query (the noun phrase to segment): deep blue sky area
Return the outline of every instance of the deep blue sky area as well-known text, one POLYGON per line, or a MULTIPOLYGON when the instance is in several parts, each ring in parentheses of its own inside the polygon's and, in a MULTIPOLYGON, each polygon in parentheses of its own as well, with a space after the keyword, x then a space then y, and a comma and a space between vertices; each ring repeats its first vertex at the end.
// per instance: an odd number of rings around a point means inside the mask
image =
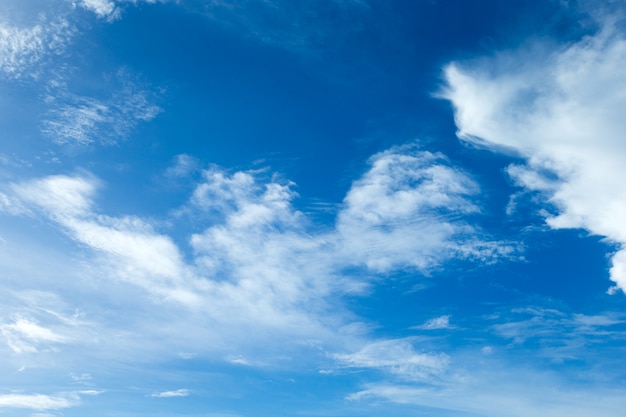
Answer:
POLYGON ((626 406, 625 378, 626 306, 626 151, 624 145, 626 98, 626 9, 615 1, 430 0, 408 1, 356 0, 3 0, 0 4, 0 293, 0 414, 21 417, 293 417, 528 417, 619 417, 626 406))

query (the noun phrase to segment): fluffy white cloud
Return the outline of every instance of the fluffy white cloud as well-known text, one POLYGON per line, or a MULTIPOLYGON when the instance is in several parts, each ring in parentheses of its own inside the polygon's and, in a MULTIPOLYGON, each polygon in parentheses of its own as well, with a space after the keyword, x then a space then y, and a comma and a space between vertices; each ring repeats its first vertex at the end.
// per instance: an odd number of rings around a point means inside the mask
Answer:
POLYGON ((370 169, 352 185, 344 201, 344 206, 338 215, 337 228, 339 239, 338 249, 346 256, 376 272, 382 272, 408 267, 425 270, 449 258, 476 258, 488 260, 511 251, 511 247, 500 243, 478 240, 479 231, 465 221, 466 216, 480 212, 472 200, 479 191, 478 185, 466 174, 452 166, 443 155, 403 147, 391 149, 373 156, 370 160, 370 169))
MULTIPOLYGON (((325 298, 333 285, 340 286, 341 280, 331 285, 333 274, 323 257, 317 258, 319 242, 305 233, 297 221, 302 215, 291 207, 289 201, 293 195, 288 186, 275 183, 260 185, 250 173, 235 174, 233 179, 216 169, 205 172, 206 181, 199 185, 192 199, 194 214, 202 218, 202 211, 212 216, 211 225, 203 233, 192 236, 191 242, 196 252, 190 262, 184 260, 180 249, 169 236, 158 233, 150 223, 137 217, 112 217, 98 214, 91 199, 97 191, 98 181, 88 176, 53 176, 12 185, 11 198, 25 205, 29 216, 44 214, 58 225, 75 241, 92 252, 86 274, 104 282, 93 281, 104 298, 115 295, 106 293, 109 282, 127 283, 143 290, 150 298, 134 297, 131 310, 150 311, 151 319, 144 323, 127 318, 117 324, 107 322, 73 327, 68 332, 76 334, 75 341, 96 331, 95 343, 104 344, 112 331, 119 338, 120 330, 140 326, 122 333, 154 337, 172 332, 178 335, 167 344, 158 343, 163 349, 180 350, 192 346, 199 353, 242 346, 243 351, 258 345, 244 342, 255 340, 268 348, 285 342, 277 335, 284 334, 293 344, 308 339, 331 341, 339 334, 325 322, 326 318, 342 326, 326 309, 325 298), (210 207, 209 200, 218 207, 218 212, 210 207), (158 323, 161 315, 168 324, 158 323)), ((124 336, 126 347, 137 342, 124 336)), ((97 304, 87 307, 87 314, 99 308, 97 304)), ((33 309, 27 306, 22 308, 31 314, 33 309)), ((261 351, 254 347, 255 355, 261 351)))
POLYGON ((555 50, 535 45, 531 50, 514 51, 468 64, 451 64, 444 70, 448 85, 443 94, 454 106, 459 138, 498 151, 516 153, 527 161, 522 165, 511 165, 507 171, 519 186, 541 193, 556 211, 555 215, 547 215, 547 224, 554 228, 583 228, 594 234, 603 236, 617 245, 617 253, 613 256, 610 277, 619 289, 626 289, 626 208, 626 188, 622 185, 626 173, 626 144, 624 140, 626 99, 626 73, 622 70, 626 64, 626 40, 621 24, 613 19, 605 19, 607 23, 595 34, 555 50))

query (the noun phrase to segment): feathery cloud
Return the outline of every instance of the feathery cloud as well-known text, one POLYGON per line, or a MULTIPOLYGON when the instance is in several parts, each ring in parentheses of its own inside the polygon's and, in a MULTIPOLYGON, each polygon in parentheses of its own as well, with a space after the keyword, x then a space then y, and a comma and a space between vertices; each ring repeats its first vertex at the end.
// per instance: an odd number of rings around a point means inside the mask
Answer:
POLYGON ((344 206, 338 215, 336 227, 340 238, 339 249, 345 256, 365 265, 374 272, 384 272, 400 268, 413 268, 425 271, 449 258, 472 258, 487 261, 513 252, 513 247, 499 242, 488 242, 479 238, 480 232, 466 221, 469 216, 479 213, 480 209, 473 201, 479 190, 478 185, 465 173, 451 165, 445 155, 399 147, 374 155, 370 160, 370 168, 359 180, 355 181, 344 200, 344 206))
POLYGON ((350 354, 334 354, 333 358, 345 367, 381 369, 406 380, 430 383, 436 383, 447 370, 450 358, 444 354, 422 353, 416 352, 410 339, 392 339, 373 342, 366 345, 358 351, 350 354))
POLYGON ((187 389, 177 389, 179 390, 169 391, 165 391, 151 394, 150 397, 157 398, 168 398, 181 397, 185 397, 189 396, 191 392, 187 389))
POLYGON ((98 98, 79 95, 69 91, 64 83, 55 83, 49 88, 46 98, 46 103, 49 109, 44 118, 42 125, 42 132, 46 137, 59 144, 68 144, 85 145, 93 143, 106 144, 115 143, 126 138, 139 123, 154 119, 162 110, 155 102, 158 94, 142 87, 138 83, 134 82, 130 73, 125 69, 120 69, 114 77, 116 88, 108 97, 98 98))
POLYGON ((424 323, 424 324, 412 327, 414 329, 427 330, 449 329, 454 328, 449 324, 450 315, 444 315, 437 317, 433 318, 424 323))
POLYGON ((46 61, 50 56, 57 56, 64 52, 75 31, 67 20, 62 18, 54 20, 49 19, 42 15, 32 25, 22 26, 17 26, 4 16, 0 15, 0 74, 11 80, 26 79, 38 79, 42 73, 41 63, 46 61))
POLYGON ((34 394, 21 394, 17 393, 0 395, 0 409, 5 408, 22 408, 36 410, 58 410, 77 406, 80 402, 80 396, 75 392, 73 393, 62 393, 54 395, 34 394))

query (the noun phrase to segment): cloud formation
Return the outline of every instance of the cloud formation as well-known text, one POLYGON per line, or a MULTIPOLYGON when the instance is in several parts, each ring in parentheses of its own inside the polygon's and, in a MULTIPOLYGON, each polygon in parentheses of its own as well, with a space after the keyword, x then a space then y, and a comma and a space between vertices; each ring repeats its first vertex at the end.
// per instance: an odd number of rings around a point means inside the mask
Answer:
POLYGON ((107 97, 98 98, 76 94, 70 91, 64 83, 54 83, 49 86, 45 101, 49 108, 42 124, 42 133, 51 140, 59 144, 66 144, 85 145, 93 143, 106 144, 115 143, 119 140, 126 138, 139 123, 154 119, 162 110, 155 102, 158 95, 143 88, 133 80, 131 75, 126 69, 119 69, 114 78, 117 89, 107 97))
POLYGON ((413 329, 426 330, 452 329, 453 327, 449 324, 450 315, 443 315, 429 320, 421 325, 412 327, 413 329))
MULTIPOLYGON (((36 394, 21 394, 17 393, 0 395, 0 409, 5 408, 16 408, 29 409, 41 411, 46 410, 57 410, 74 407, 80 404, 80 394, 84 392, 70 392, 66 393, 59 393, 54 395, 36 394)), ((86 391, 85 393, 92 395, 92 392, 86 391)))
POLYGON ((410 339, 393 339, 389 340, 378 341, 368 344, 356 352, 348 354, 336 354, 332 357, 344 366, 354 368, 362 368, 379 369, 399 377, 404 380, 416 382, 435 383, 445 374, 449 363, 449 357, 444 354, 437 354, 416 352, 410 339))
POLYGON ((10 80, 29 79, 38 79, 41 74, 40 64, 51 56, 59 55, 64 52, 75 31, 65 18, 51 19, 42 14, 36 21, 29 25, 21 26, 14 24, 9 16, 0 15, 0 74, 10 80))
MULTIPOLYGON (((242 171, 229 173, 215 165, 206 169, 186 205, 169 222, 183 222, 192 217, 196 226, 185 247, 159 229, 158 223, 136 216, 109 216, 100 212, 94 201, 101 183, 90 175, 57 175, 16 183, 5 191, 7 214, 49 219, 80 247, 89 251, 89 276, 99 277, 95 288, 103 289, 112 284, 133 286, 135 308, 158 312, 152 317, 168 316, 169 326, 132 322, 127 325, 141 326, 147 338, 165 332, 185 333, 171 339, 170 351, 187 351, 186 346, 196 346, 196 352, 219 351, 223 357, 245 357, 249 363, 265 363, 257 346, 285 349, 287 339, 292 347, 314 343, 344 350, 360 346, 364 332, 339 299, 346 294, 360 294, 371 284, 369 274, 402 269, 425 272, 451 258, 491 261, 511 250, 504 243, 483 241, 479 230, 466 223, 463 214, 474 215, 480 210, 469 199, 479 189, 467 175, 452 167, 444 157, 403 146, 373 156, 367 171, 353 184, 338 215, 335 229, 317 226, 292 204, 297 195, 293 184, 263 171, 242 171), (356 267, 359 273, 347 273, 356 267)), ((63 335, 108 333, 115 324, 62 321, 62 326, 46 316, 34 316, 32 309, 24 309, 23 320, 5 324, 2 331, 12 340, 23 340, 24 352, 35 336, 50 336, 40 341, 59 344, 81 338, 63 335)), ((364 366, 363 358, 376 350, 373 346, 340 360, 351 366, 364 366)), ((428 369, 437 358, 416 353, 409 356, 409 363, 428 369)), ((399 342, 390 347, 393 352, 407 353, 408 345, 399 342)))
POLYGON ((463 219, 481 210, 472 200, 479 192, 479 186, 466 174, 451 165, 443 155, 409 148, 392 148, 375 155, 369 160, 370 168, 359 180, 355 181, 344 200, 344 206, 337 216, 337 230, 340 238, 339 249, 345 256, 365 265, 369 269, 376 272, 385 272, 400 268, 413 268, 424 271, 448 258, 476 258, 487 261, 505 253, 511 249, 505 245, 483 241, 478 238, 480 232, 463 219))
POLYGON ((65 338, 48 328, 43 327, 34 320, 26 318, 19 317, 11 322, 0 325, 0 334, 6 339, 9 346, 15 353, 21 353, 26 351, 33 352, 37 351, 37 345, 44 343, 46 344, 55 343, 63 343, 65 338))
POLYGON ((604 236, 616 246, 609 277, 615 284, 611 291, 626 290, 626 222, 623 215, 626 211, 626 191, 621 180, 626 176, 626 149, 623 138, 626 122, 623 114, 626 107, 626 74, 621 70, 626 64, 626 40, 621 22, 607 17, 598 32, 584 37, 577 42, 555 49, 539 46, 507 53, 465 64, 453 63, 445 68, 446 88, 442 95, 453 103, 459 139, 500 152, 514 153, 525 159, 525 164, 513 164, 506 170, 518 186, 539 193, 549 205, 546 215, 548 225, 553 228, 583 228, 596 235, 604 236))
POLYGON ((187 389, 177 389, 179 390, 169 391, 165 391, 151 394, 150 397, 157 398, 163 398, 184 397, 189 396, 191 392, 187 389))
POLYGON ((121 18, 124 4, 131 4, 144 3, 153 4, 159 2, 163 2, 168 0, 76 0, 74 3, 86 10, 93 12, 98 18, 104 19, 109 22, 121 18))
POLYGON ((95 13, 98 17, 113 20, 120 17, 120 10, 116 6, 116 2, 111 0, 79 0, 78 4, 82 7, 95 13))

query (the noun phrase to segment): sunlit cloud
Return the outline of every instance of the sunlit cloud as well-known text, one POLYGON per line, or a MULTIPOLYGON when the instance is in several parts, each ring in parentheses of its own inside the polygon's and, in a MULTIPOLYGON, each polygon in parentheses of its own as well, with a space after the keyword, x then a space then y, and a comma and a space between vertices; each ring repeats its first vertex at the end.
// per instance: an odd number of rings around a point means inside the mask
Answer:
POLYGON ((380 369, 407 380, 431 383, 437 383, 447 370, 450 358, 444 354, 422 353, 415 350, 410 339, 394 339, 372 342, 356 352, 347 354, 334 354, 333 357, 341 364, 346 367, 380 369))
POLYGON ((526 164, 513 164, 506 170, 517 186, 539 193, 548 205, 544 213, 548 225, 553 228, 584 228, 593 234, 603 236, 616 245, 609 277, 615 284, 611 291, 626 288, 626 254, 622 248, 626 243, 626 225, 621 214, 626 210, 626 195, 620 179, 626 175, 623 162, 626 156, 623 135, 626 125, 622 110, 626 105, 622 92, 626 85, 626 77, 620 69, 626 64, 626 42, 618 23, 607 17, 596 34, 586 36, 579 41, 557 50, 536 47, 532 50, 511 52, 472 63, 453 63, 446 67, 445 75, 448 86, 442 94, 454 104, 459 139, 501 152, 512 152, 524 157, 526 164))
MULTIPOLYGON (((511 251, 505 243, 482 241, 481 233, 458 215, 447 215, 453 210, 475 216, 479 208, 468 199, 477 189, 469 177, 451 167, 442 156, 416 151, 410 147, 396 149, 376 155, 369 170, 353 184, 339 213, 336 230, 319 228, 292 204, 296 194, 291 183, 261 171, 242 171, 231 173, 214 166, 204 171, 188 202, 170 221, 184 221, 187 215, 207 224, 204 230, 188 237, 193 252, 189 254, 151 220, 135 216, 109 216, 100 212, 94 201, 102 182, 88 175, 57 175, 14 184, 5 192, 9 206, 23 205, 26 216, 47 218, 79 246, 92 251, 89 269, 107 282, 133 286, 145 293, 142 308, 170 313, 173 327, 161 330, 178 332, 174 323, 194 316, 198 324, 186 323, 179 328, 186 336, 172 342, 172 351, 185 351, 185 340, 205 340, 195 344, 199 352, 227 349, 228 344, 242 347, 241 356, 247 364, 266 364, 250 350, 255 343, 263 343, 269 349, 279 348, 288 340, 293 348, 311 341, 337 347, 369 342, 360 327, 353 325, 350 310, 341 308, 340 298, 346 294, 359 296, 371 283, 367 275, 345 274, 346 269, 356 267, 378 271, 408 268, 425 270, 453 258, 491 262, 511 251), (271 331, 276 342, 270 342, 260 329, 271 331), (213 344, 210 334, 220 334, 221 343, 213 344)), ((416 376, 420 366, 425 374, 434 372, 435 363, 446 362, 439 357, 414 353, 406 364, 416 376)), ((335 358, 350 366, 364 366, 365 356, 375 351, 381 353, 391 346, 373 344, 357 353, 335 358)), ((60 342, 66 339, 31 322, 24 322, 31 335, 48 336, 47 342, 60 342)), ((93 323, 86 326, 69 324, 72 334, 94 331, 93 323)), ((410 353, 408 342, 398 342, 395 348, 398 353, 410 353)), ((16 333, 16 324, 8 324, 4 332, 16 333)), ((400 357, 391 368, 404 369, 400 357)), ((109 326, 113 323, 101 323, 97 326, 109 326)), ((155 338, 160 331, 150 331, 155 338)))

